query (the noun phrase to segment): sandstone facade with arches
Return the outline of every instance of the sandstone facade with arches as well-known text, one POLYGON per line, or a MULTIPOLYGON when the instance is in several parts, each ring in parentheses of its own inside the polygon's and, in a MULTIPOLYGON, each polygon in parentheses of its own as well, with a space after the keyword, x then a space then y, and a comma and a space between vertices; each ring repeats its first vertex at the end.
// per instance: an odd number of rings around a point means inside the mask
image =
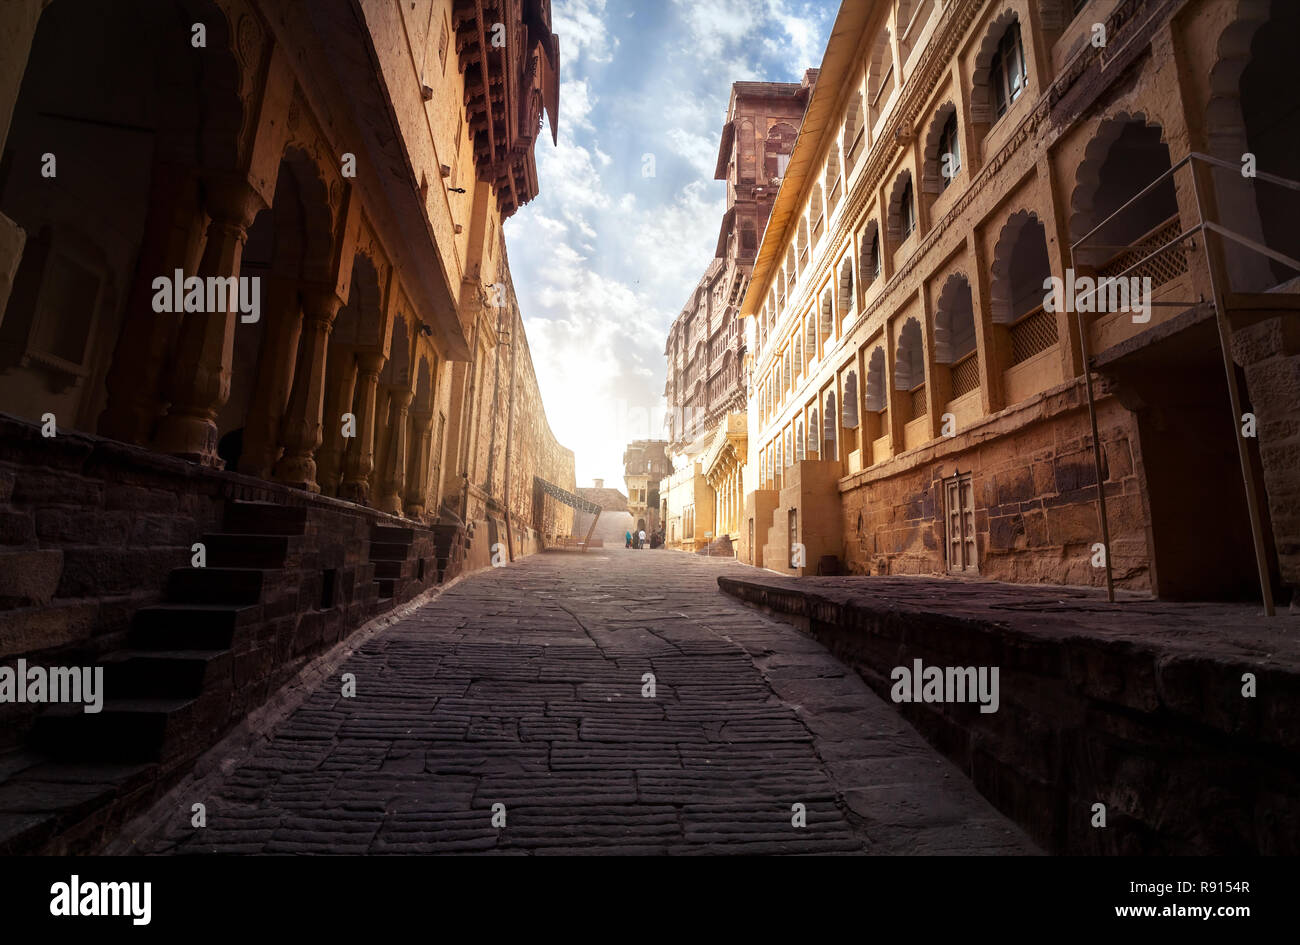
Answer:
POLYGON ((1117 586, 1170 598, 1260 599, 1245 474, 1259 499, 1263 551, 1276 603, 1285 605, 1300 582, 1300 530, 1291 509, 1297 494, 1294 314, 1299 274, 1282 261, 1296 258, 1297 191, 1240 173, 1246 159, 1277 178, 1300 180, 1300 142, 1289 114, 1284 36, 1295 36, 1296 6, 1267 0, 1164 2, 1160 0, 1001 0, 921 4, 905 1, 842 5, 798 140, 741 308, 755 323, 745 517, 804 546, 804 567, 766 560, 762 541, 741 545, 741 559, 793 574, 837 566, 858 574, 963 573, 1019 582, 1103 585, 1107 558, 1117 586), (1097 296, 1053 294, 1076 277, 1150 279, 1145 311, 1089 311, 1097 296), (1232 415, 1212 300, 1217 284, 1243 410, 1257 428, 1232 415), (1184 235, 1207 218, 1256 243, 1212 242, 1209 257, 1223 274, 1213 285, 1202 234, 1184 235), (1093 382, 1109 543, 1103 533, 1084 359, 1093 382), (785 444, 816 415, 827 428, 822 451, 792 452, 785 444), (809 347, 804 320, 828 311, 835 317, 809 347), (839 173, 847 183, 835 208, 824 203, 824 181, 839 173), (828 224, 803 248, 808 223, 825 218, 828 224), (811 477, 835 483, 822 491, 801 487, 811 477))

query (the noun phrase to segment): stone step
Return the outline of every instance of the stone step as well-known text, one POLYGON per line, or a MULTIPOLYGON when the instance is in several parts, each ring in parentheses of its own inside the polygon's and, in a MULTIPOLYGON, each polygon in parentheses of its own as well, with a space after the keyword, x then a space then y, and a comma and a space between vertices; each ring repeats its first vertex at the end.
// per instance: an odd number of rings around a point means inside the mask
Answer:
POLYGON ((369 538, 373 542, 410 544, 414 539, 415 532, 413 528, 378 524, 372 524, 369 538))
POLYGON ((33 746, 54 758, 132 762, 158 760, 168 739, 189 723, 197 700, 192 698, 107 699, 100 713, 85 713, 83 705, 61 705, 52 707, 37 717, 32 732, 33 746))
POLYGON ((375 570, 374 575, 376 579, 391 579, 414 578, 418 572, 418 560, 408 561, 380 560, 375 562, 375 570))
POLYGON ((378 542, 372 541, 370 545, 370 561, 405 561, 409 551, 409 544, 386 542, 378 542))
POLYGON ((135 613, 128 639, 129 644, 135 648, 171 650, 186 647, 204 650, 218 650, 231 648, 239 627, 254 623, 261 615, 261 607, 236 604, 200 604, 169 603, 142 608, 135 613))
POLYGON ((104 660, 104 692, 115 698, 181 698, 196 697, 208 686, 220 686, 224 678, 228 684, 232 660, 230 650, 125 650, 113 654, 104 660))
POLYGON ((295 536, 274 534, 228 533, 212 533, 204 536, 202 540, 206 548, 208 567, 260 568, 282 568, 290 551, 296 543, 295 536))
POLYGON ((182 603, 207 604, 255 604, 261 599, 262 593, 274 582, 267 579, 274 576, 275 572, 253 568, 209 568, 182 568, 172 571, 168 578, 167 595, 170 601, 182 603))
POLYGON ((252 534, 303 535, 306 530, 307 510, 303 507, 282 506, 273 503, 231 502, 226 505, 223 527, 230 533, 252 534))

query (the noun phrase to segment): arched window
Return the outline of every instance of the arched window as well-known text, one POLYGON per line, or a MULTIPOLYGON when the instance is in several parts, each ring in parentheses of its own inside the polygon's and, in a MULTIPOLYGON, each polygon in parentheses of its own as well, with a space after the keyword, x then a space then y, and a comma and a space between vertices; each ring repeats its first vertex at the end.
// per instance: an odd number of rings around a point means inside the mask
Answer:
POLYGON ((947 189, 961 168, 961 153, 958 135, 956 109, 949 115, 942 128, 939 140, 939 175, 942 189, 947 189))
POLYGON ((859 272, 865 289, 880 276, 879 249, 877 240, 878 228, 877 222, 873 220, 868 224, 859 237, 860 256, 859 261, 859 272))
POLYGON ((893 54, 889 29, 883 29, 877 37, 871 48, 868 65, 867 92, 870 124, 874 127, 895 86, 893 54))
POLYGON ((846 116, 844 138, 846 153, 846 158, 845 162, 846 174, 851 174, 864 150, 866 131, 862 93, 858 92, 851 99, 846 116))
POLYGON ((855 300, 853 281, 853 261, 851 255, 845 257, 840 268, 839 289, 839 310, 842 316, 849 312, 853 307, 855 300))
POLYGON ((806 454, 816 456, 820 454, 820 447, 818 441, 818 432, 819 428, 817 407, 813 406, 810 410, 807 429, 806 446, 806 454))
POLYGON ((904 414, 910 420, 924 415, 928 412, 925 391, 925 358, 921 327, 916 318, 908 318, 899 334, 895 368, 895 390, 910 393, 910 411, 904 414))
POLYGON ((819 330, 819 334, 825 350, 827 340, 834 334, 834 315, 832 294, 829 288, 824 293, 822 297, 819 330))
POLYGON ((836 409, 836 399, 834 391, 829 391, 826 396, 825 405, 823 436, 825 447, 823 451, 823 458, 829 460, 838 459, 837 442, 836 409))
POLYGON ((774 125, 769 129, 765 144, 764 170, 767 183, 784 178, 788 164, 798 132, 792 125, 782 122, 774 125))
POLYGON ((915 228, 916 223, 914 194, 911 171, 902 171, 895 180, 890 192, 888 225, 890 241, 888 245, 891 252, 895 251, 902 242, 908 238, 915 228))
POLYGON ((953 274, 946 281, 936 306, 934 338, 935 360, 937 364, 948 366, 952 400, 957 398, 979 387, 979 366, 976 343, 971 287, 966 277, 960 274, 953 274))
POLYGON ((797 419, 795 423, 795 457, 797 461, 802 461, 806 459, 806 455, 804 433, 804 428, 802 419, 797 419))
POLYGON ((826 165, 825 173, 826 213, 828 218, 837 206, 841 195, 840 180, 840 171, 839 148, 837 142, 832 142, 826 165))
POLYGON ((1058 340, 1056 318, 1044 310, 1045 292, 1043 287, 1051 272, 1045 228, 1034 213, 1022 210, 1011 216, 999 235, 995 248, 990 283, 991 318, 995 324, 1007 326, 1010 334, 1011 364, 1018 364, 1056 344, 1058 340))
POLYGON ((1011 22, 1000 39, 989 69, 989 82, 993 92, 996 117, 1000 118, 1024 91, 1027 83, 1027 69, 1021 39, 1019 23, 1017 18, 1011 22))
POLYGON ((810 315, 804 316, 804 328, 805 346, 809 363, 813 360, 816 354, 817 348, 817 338, 815 328, 815 319, 810 315))
POLYGON ((847 429, 855 429, 859 426, 858 407, 858 381, 856 371, 851 370, 845 375, 843 392, 844 396, 842 415, 842 425, 847 429))

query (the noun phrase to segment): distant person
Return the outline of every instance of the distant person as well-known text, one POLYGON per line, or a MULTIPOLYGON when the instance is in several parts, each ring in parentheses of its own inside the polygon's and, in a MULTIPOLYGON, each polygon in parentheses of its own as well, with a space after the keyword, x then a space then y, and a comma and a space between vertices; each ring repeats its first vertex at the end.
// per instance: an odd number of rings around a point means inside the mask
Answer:
POLYGON ((639 533, 639 543, 638 548, 644 549, 646 541, 646 533, 643 528, 639 533))
POLYGON ((626 530, 625 533, 625 547, 629 549, 632 547, 632 534, 630 530, 626 530))

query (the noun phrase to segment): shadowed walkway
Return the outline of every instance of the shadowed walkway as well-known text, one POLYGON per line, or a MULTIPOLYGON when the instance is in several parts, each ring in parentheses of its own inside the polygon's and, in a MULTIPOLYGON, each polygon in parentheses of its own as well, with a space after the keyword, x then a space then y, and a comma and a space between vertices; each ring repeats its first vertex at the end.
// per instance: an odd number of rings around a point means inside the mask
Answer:
POLYGON ((138 845, 144 852, 389 853, 512 852, 710 853, 993 853, 1034 851, 1032 844, 862 682, 813 641, 719 593, 717 575, 748 571, 734 562, 660 551, 618 549, 582 554, 545 554, 472 576, 363 645, 275 731, 271 740, 238 763, 208 795, 158 807, 151 817, 171 819, 138 845), (208 826, 192 828, 190 806, 205 803, 208 826), (343 673, 355 675, 356 697, 341 696, 343 673), (493 806, 504 804, 506 827, 493 827, 493 806), (793 826, 794 805, 804 805, 807 826, 793 826), (654 675, 654 697, 642 695, 647 672, 654 675))

